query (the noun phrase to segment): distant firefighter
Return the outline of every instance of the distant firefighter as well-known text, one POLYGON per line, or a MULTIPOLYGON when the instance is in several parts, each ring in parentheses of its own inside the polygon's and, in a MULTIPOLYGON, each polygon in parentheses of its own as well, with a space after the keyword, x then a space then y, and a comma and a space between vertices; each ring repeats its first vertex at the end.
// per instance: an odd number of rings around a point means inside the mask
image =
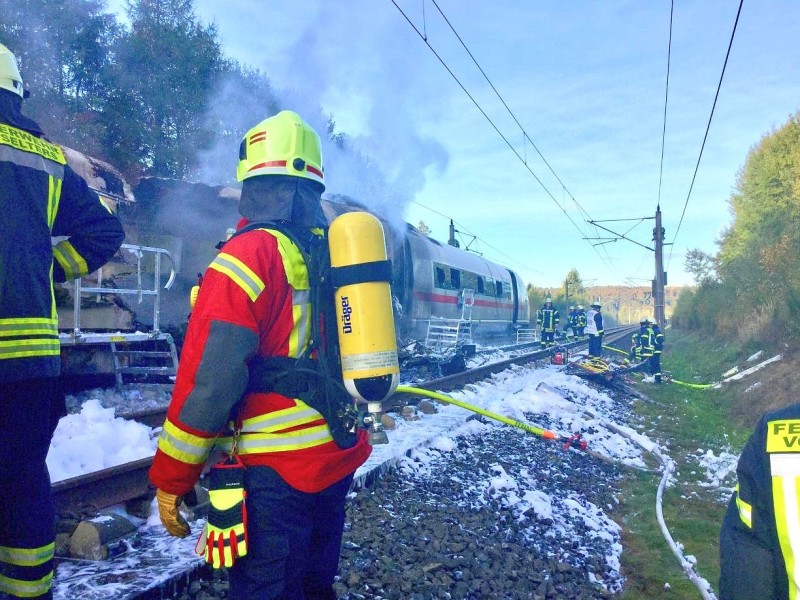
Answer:
POLYGON ((583 337, 585 334, 585 329, 587 325, 587 317, 584 305, 577 305, 577 333, 578 337, 583 337))
POLYGON ((540 329, 541 337, 541 348, 548 348, 554 345, 555 332, 558 326, 559 320, 559 311, 553 307, 551 297, 547 296, 543 305, 537 312, 537 325, 540 329))
POLYGON ((798 575, 798 514, 800 477, 800 404, 794 404, 762 416, 742 451, 737 468, 738 483, 729 504, 720 532, 720 600, 788 600, 800 597, 800 579, 798 575))
POLYGON ((657 323, 651 321, 650 326, 653 333, 653 346, 654 348, 653 355, 650 360, 650 372, 654 377, 656 383, 662 383, 661 360, 664 344, 664 335, 657 323))
POLYGON ((589 356, 596 357, 600 357, 602 352, 602 341, 604 333, 603 322, 603 318, 601 312, 601 305, 598 301, 590 305, 590 309, 586 315, 587 321, 586 330, 589 340, 589 345, 588 350, 589 356))
POLYGON ((569 306, 569 311, 567 316, 565 328, 564 329, 568 337, 571 335, 576 337, 578 328, 578 315, 577 310, 575 306, 569 306))
POLYGON ((0 43, 0 258, 0 430, 0 598, 52 598, 55 516, 46 459, 52 436, 60 417, 66 413, 65 398, 58 381, 61 369, 58 324, 52 283, 73 280, 101 267, 116 253, 124 239, 123 227, 112 213, 67 164, 62 148, 45 140, 39 125, 21 113, 23 100, 27 97, 14 55, 0 43), (53 246, 52 237, 64 238, 53 246))
POLYGON ((661 383, 662 379, 660 360, 664 342, 664 336, 657 324, 652 321, 648 318, 643 318, 640 322, 640 329, 633 334, 631 340, 631 360, 638 362, 647 361, 648 365, 648 372, 653 375, 655 383, 661 383))

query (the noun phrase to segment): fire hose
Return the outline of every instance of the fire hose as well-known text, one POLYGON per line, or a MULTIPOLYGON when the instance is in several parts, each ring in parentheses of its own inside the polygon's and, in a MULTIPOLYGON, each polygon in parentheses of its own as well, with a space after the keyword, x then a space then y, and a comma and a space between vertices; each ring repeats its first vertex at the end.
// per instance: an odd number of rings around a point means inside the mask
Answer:
POLYGON ((563 449, 566 450, 572 447, 586 452, 588 445, 579 432, 568 436, 559 436, 554 432, 533 426, 481 408, 463 401, 453 398, 444 394, 410 386, 398 386, 395 392, 423 396, 457 406, 500 422, 523 430, 546 439, 555 441, 563 444, 563 449))
MULTIPOLYGON (((698 389, 708 389, 713 387, 719 384, 698 384, 686 382, 675 379, 671 377, 671 375, 665 372, 665 382, 669 383, 673 383, 687 387, 698 389)), ((609 346, 603 345, 602 347, 607 350, 619 353, 628 356, 628 353, 618 349, 609 346)))

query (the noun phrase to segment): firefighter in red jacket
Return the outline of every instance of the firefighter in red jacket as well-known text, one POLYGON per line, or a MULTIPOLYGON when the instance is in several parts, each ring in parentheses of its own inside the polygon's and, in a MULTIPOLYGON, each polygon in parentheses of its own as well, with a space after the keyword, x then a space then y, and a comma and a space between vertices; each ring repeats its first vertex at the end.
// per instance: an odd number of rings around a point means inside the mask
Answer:
MULTIPOLYGON (((366 432, 361 429, 350 438, 335 435, 339 424, 294 394, 248 391, 248 381, 253 379, 253 364, 260 361, 289 363, 304 356, 310 342, 314 306, 309 301, 309 268, 301 241, 327 224, 319 202, 324 188, 320 141, 314 130, 293 112, 283 111, 252 128, 242 140, 237 177, 243 184, 239 211, 250 223, 225 244, 205 273, 189 323, 172 398, 150 476, 156 487, 161 520, 171 535, 184 536, 190 531, 177 510, 182 496, 191 490, 215 444, 231 451, 230 421, 235 433, 237 456, 244 463, 247 519, 246 555, 234 561, 229 573, 232 598, 335 598, 332 585, 337 571, 345 514, 345 499, 355 471, 371 454, 366 432)), ((244 538, 240 535, 230 543, 240 547, 244 538)))
POLYGON ((800 499, 800 403, 763 415, 743 450, 737 466, 738 483, 729 504, 720 533, 720 600, 787 600, 800 598, 800 527, 798 523, 798 508, 800 499))
POLYGON ((55 517, 46 458, 52 436, 60 416, 66 413, 64 397, 59 385, 60 351, 53 282, 77 278, 99 268, 116 253, 125 236, 119 221, 80 177, 69 168, 61 148, 43 139, 41 127, 20 112, 26 94, 14 55, 0 43, 0 432, 0 597, 52 598, 55 517), (66 237, 53 247, 52 236, 66 237))

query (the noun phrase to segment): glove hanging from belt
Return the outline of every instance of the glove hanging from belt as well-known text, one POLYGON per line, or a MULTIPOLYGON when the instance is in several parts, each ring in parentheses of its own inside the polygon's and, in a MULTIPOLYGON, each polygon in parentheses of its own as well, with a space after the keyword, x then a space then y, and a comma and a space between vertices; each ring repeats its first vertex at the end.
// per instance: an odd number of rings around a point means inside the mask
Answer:
POLYGON ((231 567, 236 559, 247 555, 247 534, 246 525, 247 519, 244 483, 245 468, 238 456, 232 456, 211 468, 209 492, 210 504, 206 526, 199 539, 195 548, 197 554, 205 557, 206 562, 214 568, 231 567))

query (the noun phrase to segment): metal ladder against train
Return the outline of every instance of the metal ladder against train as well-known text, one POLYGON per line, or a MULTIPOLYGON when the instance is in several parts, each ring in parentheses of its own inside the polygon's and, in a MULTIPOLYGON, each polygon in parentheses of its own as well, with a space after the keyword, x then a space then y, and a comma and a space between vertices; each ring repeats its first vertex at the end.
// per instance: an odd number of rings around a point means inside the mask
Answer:
POLYGON ((472 339, 472 326, 471 313, 474 302, 474 289, 464 289, 460 294, 459 302, 462 306, 462 314, 460 319, 429 319, 425 346, 433 351, 444 353, 455 350, 461 345, 471 343, 472 339))
POLYGON ((532 328, 521 328, 517 329, 516 336, 516 341, 517 345, 524 344, 534 343, 539 340, 536 329, 532 328))
POLYGON ((110 344, 113 361, 116 389, 121 389, 124 383, 123 374, 127 374, 151 376, 158 375, 169 377, 176 375, 178 362, 177 350, 171 335, 163 332, 152 334, 144 334, 146 338, 133 340, 129 337, 121 342, 112 339, 110 344), (164 350, 156 349, 165 346, 164 350), (151 349, 141 349, 145 346, 151 349), (123 347, 118 346, 122 342, 123 347), (121 356, 125 360, 120 360, 121 356))
POLYGON ((120 248, 134 255, 137 260, 136 286, 129 288, 110 288, 102 286, 102 269, 96 272, 97 280, 95 286, 85 285, 81 279, 73 280, 73 328, 69 334, 59 334, 61 346, 96 345, 108 345, 111 351, 116 387, 122 388, 124 374, 171 377, 177 373, 178 358, 175 344, 171 334, 159 330, 160 304, 160 287, 162 254, 170 260, 170 275, 163 289, 170 289, 176 276, 171 255, 166 249, 127 244, 123 244, 120 248), (151 332, 85 332, 81 330, 81 298, 83 294, 136 295, 141 303, 143 296, 153 296, 153 327, 151 332), (153 288, 144 287, 142 281, 142 257, 152 253, 154 260, 153 288))

